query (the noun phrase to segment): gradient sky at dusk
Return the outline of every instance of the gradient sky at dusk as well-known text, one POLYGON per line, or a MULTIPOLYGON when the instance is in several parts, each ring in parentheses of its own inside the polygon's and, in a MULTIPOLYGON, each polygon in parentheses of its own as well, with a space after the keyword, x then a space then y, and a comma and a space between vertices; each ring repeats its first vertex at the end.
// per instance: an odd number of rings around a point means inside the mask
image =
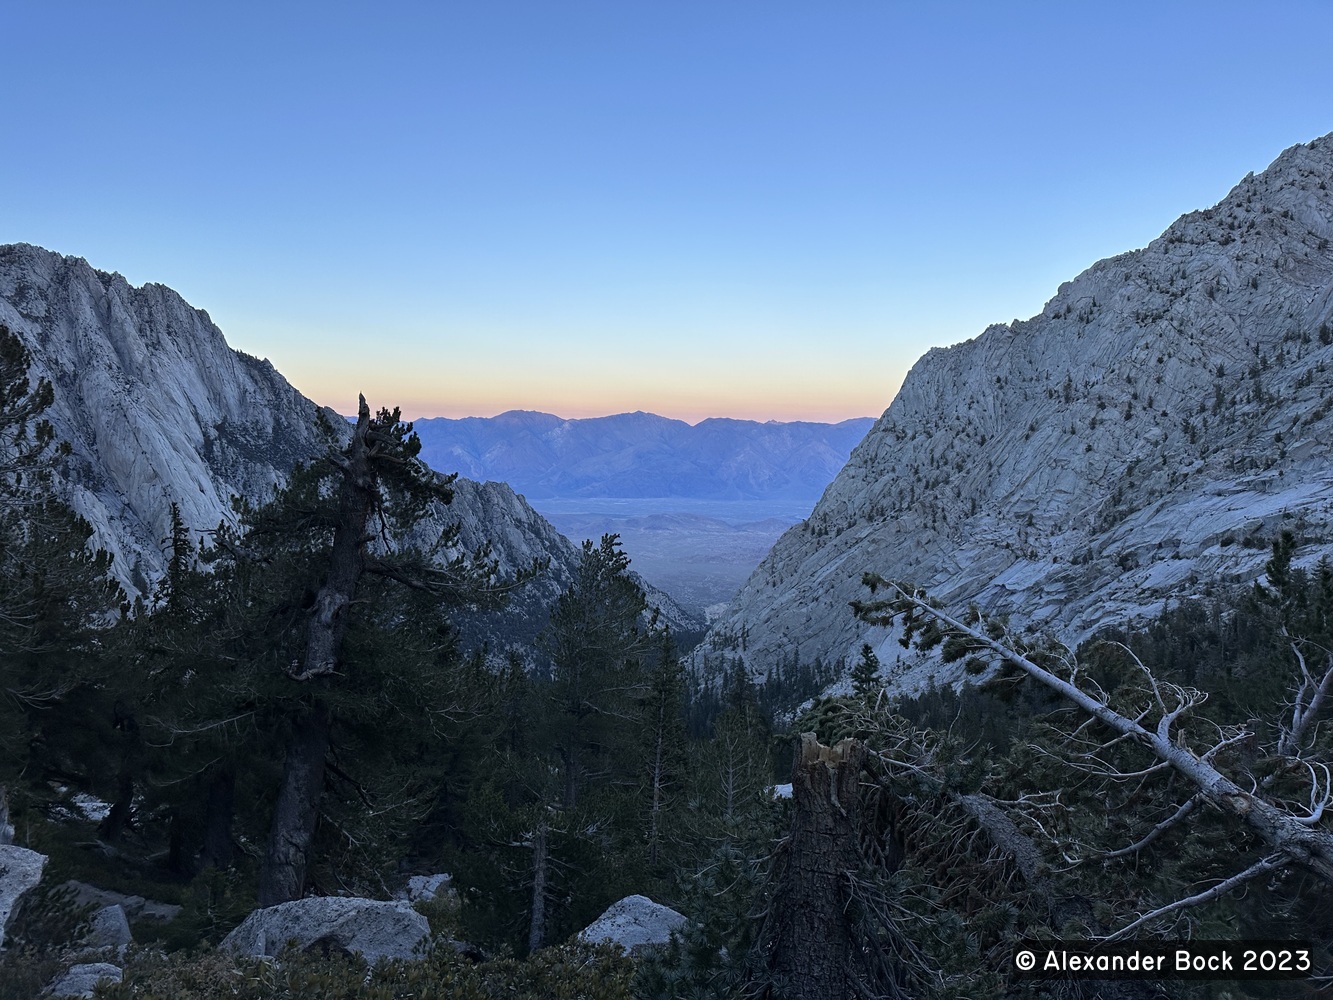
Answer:
POLYGON ((1064 281, 1100 258, 1144 245, 1182 213, 1209 205, 1288 146, 1333 130, 1327 47, 1333 32, 1333 3, 1168 3, 608 2, 106 4, 9 4, 0 16, 5 78, 5 154, 0 159, 0 242, 28 242, 80 257, 137 283, 164 282, 210 313, 234 346, 269 359, 308 396, 349 413, 358 392, 416 415, 487 415, 517 407, 581 416, 642 409, 695 421, 705 416, 830 419, 881 413, 914 360, 929 348, 976 336, 988 323, 1032 316, 1064 281))

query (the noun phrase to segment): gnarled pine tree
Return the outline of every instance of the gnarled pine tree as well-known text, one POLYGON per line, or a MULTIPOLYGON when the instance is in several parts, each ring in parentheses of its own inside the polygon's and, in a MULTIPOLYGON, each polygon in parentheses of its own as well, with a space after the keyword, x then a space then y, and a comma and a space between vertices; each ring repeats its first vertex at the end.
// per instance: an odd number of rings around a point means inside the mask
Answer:
MULTIPOLYGON (((437 682, 441 664, 431 662, 428 636, 420 646, 425 661, 412 666, 404 655, 400 672, 423 671, 409 682, 396 675, 392 654, 349 641, 361 624, 373 631, 401 630, 404 641, 437 622, 447 632, 443 614, 448 605, 497 603, 528 574, 505 581, 485 552, 442 560, 441 553, 453 549, 457 531, 445 531, 433 553, 405 546, 399 539, 434 505, 452 500, 451 477, 438 476, 417 459, 420 443, 397 409, 371 414, 363 396, 349 442, 307 469, 300 469, 271 505, 244 514, 249 530, 243 537, 220 531, 219 546, 234 561, 260 567, 260 603, 268 608, 263 626, 276 634, 264 656, 280 658, 285 740, 282 770, 260 874, 258 902, 264 907, 301 897, 330 773, 364 799, 366 791, 332 758, 338 726, 366 712, 359 687, 375 674, 374 704, 388 705, 419 698, 437 682)), ((432 720, 430 705, 396 711, 402 725, 432 720)), ((441 656, 451 648, 443 632, 436 645, 441 656)), ((362 744, 376 739, 361 732, 362 744)))

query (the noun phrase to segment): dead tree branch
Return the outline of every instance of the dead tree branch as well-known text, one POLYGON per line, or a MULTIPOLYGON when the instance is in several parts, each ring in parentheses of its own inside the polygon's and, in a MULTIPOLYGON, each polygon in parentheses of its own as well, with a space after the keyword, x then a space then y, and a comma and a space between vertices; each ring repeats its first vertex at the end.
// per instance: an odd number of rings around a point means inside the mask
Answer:
POLYGON ((1193 785, 1203 799, 1244 824, 1275 852, 1271 856, 1304 866, 1328 884, 1333 885, 1333 835, 1314 826, 1322 816, 1325 797, 1312 790, 1310 814, 1302 817, 1261 797, 1257 787, 1246 790, 1180 741, 1183 737, 1170 731, 1191 699, 1184 689, 1166 686, 1175 704, 1168 708, 1163 688, 1147 671, 1163 716, 1152 729, 1112 708, 1105 697, 1097 697, 1042 666, 1009 645, 929 604, 923 596, 869 573, 865 579, 873 594, 878 587, 890 590, 888 599, 853 604, 862 619, 880 625, 888 625, 901 615, 924 616, 981 649, 988 650, 1098 720, 1115 733, 1141 745, 1193 785))
POLYGON ((1242 871, 1197 894, 1180 899, 1143 915, 1131 923, 1103 939, 1109 941, 1123 939, 1141 927, 1165 915, 1183 909, 1204 904, 1220 897, 1258 876, 1287 864, 1289 860, 1284 854, 1279 853, 1264 858, 1242 871))

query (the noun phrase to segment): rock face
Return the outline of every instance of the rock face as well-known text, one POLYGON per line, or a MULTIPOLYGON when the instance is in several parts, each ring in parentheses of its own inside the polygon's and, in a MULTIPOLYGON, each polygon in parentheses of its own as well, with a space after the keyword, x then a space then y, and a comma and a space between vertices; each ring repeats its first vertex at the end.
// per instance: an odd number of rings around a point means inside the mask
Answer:
POLYGON ((256 499, 269 495, 295 462, 318 453, 321 443, 313 406, 266 362, 230 349, 209 317, 163 285, 130 286, 121 275, 96 271, 84 261, 25 245, 0 247, 0 320, 22 338, 33 354, 35 374, 48 378, 55 387, 55 404, 49 415, 60 436, 74 447, 68 473, 74 507, 95 527, 97 544, 112 552, 130 587, 143 592, 163 571, 162 539, 169 537, 169 503, 177 502, 188 527, 202 532, 229 517, 232 495, 256 499))
MULTIPOLYGON (((232 496, 262 503, 298 462, 313 459, 328 446, 317 420, 319 409, 290 385, 268 362, 231 349, 209 317, 163 285, 130 286, 122 276, 94 270, 85 261, 26 245, 0 246, 0 320, 24 341, 34 358, 34 374, 52 381, 56 400, 48 415, 60 439, 69 441, 74 451, 62 474, 72 506, 95 528, 95 543, 115 555, 114 569, 130 595, 148 594, 165 569, 165 540, 170 536, 170 503, 175 502, 195 537, 233 519, 232 496)), ((417 540, 433 540, 447 523, 461 522, 460 547, 469 551, 487 540, 504 573, 531 566, 534 558, 548 559, 551 570, 517 594, 503 613, 473 616, 460 623, 469 646, 489 641, 496 650, 531 638, 545 621, 544 609, 571 579, 578 552, 506 485, 458 480, 453 504, 438 509, 417 540)), ((693 626, 700 624, 660 594, 665 613, 693 626)), ((343 420, 330 410, 322 411, 338 435, 349 433, 343 420)))
POLYGON ((613 904, 595 921, 579 933, 579 939, 590 943, 607 942, 618 945, 631 954, 639 953, 646 949, 667 944, 672 933, 684 927, 686 918, 678 912, 640 895, 632 895, 613 904))
POLYGON ((710 633, 700 654, 710 671, 725 657, 741 657, 754 674, 764 674, 784 655, 851 663, 866 640, 890 668, 900 648, 853 618, 847 602, 864 596, 863 571, 923 584, 949 607, 977 605, 1076 641, 1108 622, 1151 615, 1164 603, 1260 575, 1274 533, 1291 528, 1300 540, 1297 563, 1309 564, 1333 546, 1333 136, 1286 150, 1263 174, 1247 176, 1217 207, 1184 216, 1146 248, 1100 262, 1061 288, 1040 315, 1024 322, 992 326, 975 339, 925 355, 805 522, 786 532, 710 633))
POLYGON ((46 856, 30 850, 12 845, 0 845, 0 948, 4 945, 10 922, 24 896, 39 883, 47 860, 46 856))
POLYGON ((93 997, 95 985, 104 980, 117 984, 122 981, 122 970, 111 963, 87 963, 73 966, 49 986, 45 995, 58 998, 69 997, 93 997))
POLYGON ((144 919, 166 921, 173 919, 181 912, 182 906, 150 900, 138 895, 127 895, 74 880, 63 882, 61 888, 71 892, 73 905, 77 907, 91 905, 101 908, 118 907, 130 921, 144 919))
POLYGON ((381 958, 404 959, 418 957, 419 947, 430 934, 426 918, 404 904, 349 897, 310 897, 254 911, 223 940, 221 947, 239 954, 255 957, 275 957, 292 940, 300 951, 314 950, 359 953, 372 965, 381 958))

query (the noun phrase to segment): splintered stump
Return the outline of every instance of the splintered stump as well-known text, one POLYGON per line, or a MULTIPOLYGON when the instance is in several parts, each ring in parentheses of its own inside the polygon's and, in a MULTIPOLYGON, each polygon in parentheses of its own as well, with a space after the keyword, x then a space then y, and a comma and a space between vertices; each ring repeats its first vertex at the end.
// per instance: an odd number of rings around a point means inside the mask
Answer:
POLYGON ((752 991, 761 997, 775 992, 764 984, 772 984, 781 995, 816 1000, 842 1000, 859 995, 856 956, 851 924, 854 917, 849 876, 858 869, 860 815, 858 785, 867 750, 859 741, 846 738, 833 747, 823 746, 810 732, 802 735, 792 775, 795 812, 792 831, 775 871, 776 891, 750 961, 752 991))

